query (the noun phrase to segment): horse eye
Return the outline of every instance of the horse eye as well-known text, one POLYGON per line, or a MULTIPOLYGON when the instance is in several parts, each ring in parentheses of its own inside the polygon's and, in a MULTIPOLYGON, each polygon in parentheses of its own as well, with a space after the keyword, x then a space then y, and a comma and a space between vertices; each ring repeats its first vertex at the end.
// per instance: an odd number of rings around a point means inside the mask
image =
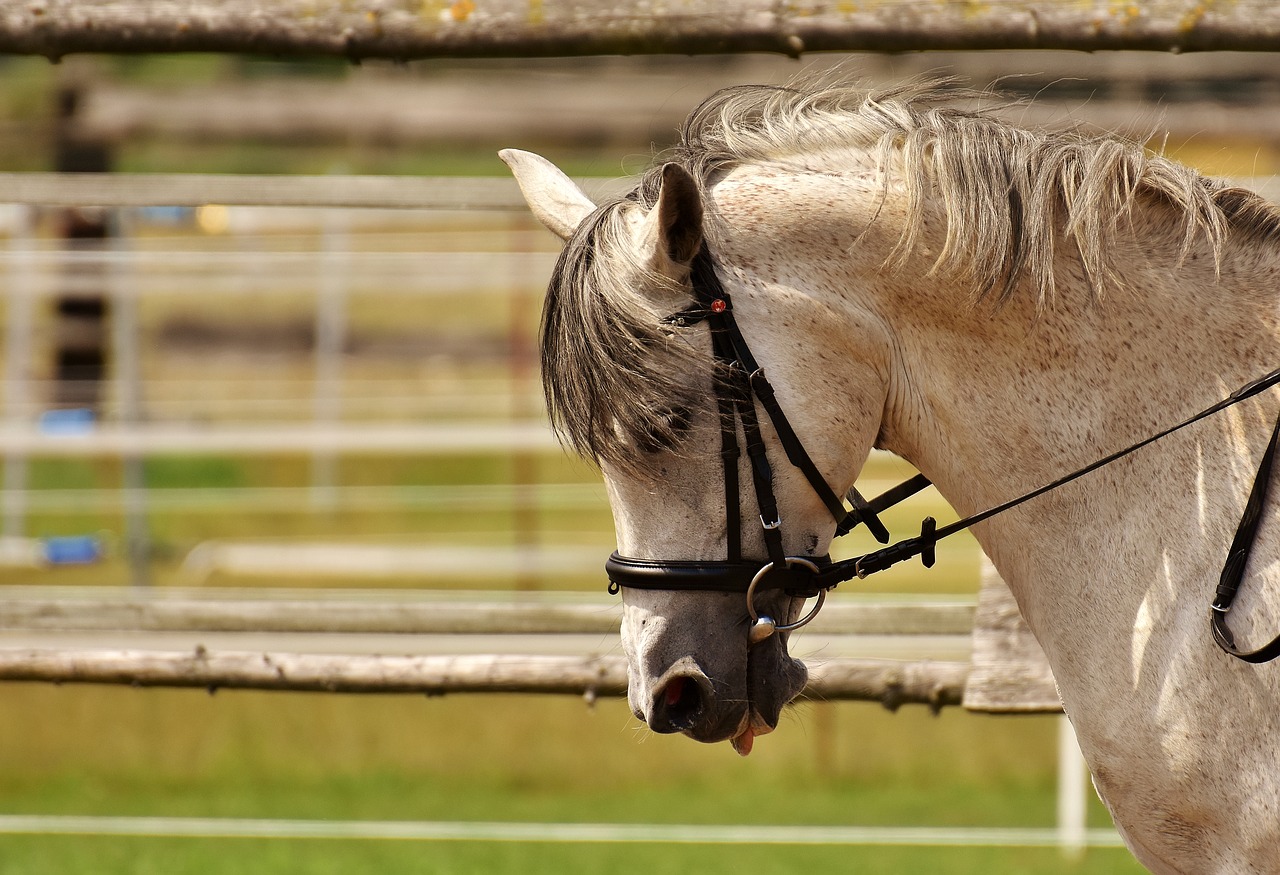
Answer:
POLYGON ((638 441, 640 447, 644 452, 655 453, 665 450, 671 450, 690 429, 692 424, 692 413, 688 407, 680 405, 671 407, 660 414, 656 425, 645 432, 638 441))

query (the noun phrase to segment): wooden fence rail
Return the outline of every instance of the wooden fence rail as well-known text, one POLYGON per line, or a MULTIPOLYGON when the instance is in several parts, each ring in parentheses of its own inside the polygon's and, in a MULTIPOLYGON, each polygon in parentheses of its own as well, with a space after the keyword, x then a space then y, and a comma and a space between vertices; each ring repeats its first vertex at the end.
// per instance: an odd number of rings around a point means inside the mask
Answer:
MULTIPOLYGON (((27 647, 2 647, 4 632, 22 633, 24 640, 41 633, 112 632, 122 641, 137 632, 386 634, 439 635, 619 634, 620 612, 616 601, 565 594, 492 594, 484 598, 409 592, 368 601, 351 592, 290 594, 287 590, 223 594, 190 590, 141 592, 122 588, 57 589, 13 588, 0 601, 0 681, 358 693, 528 693, 618 696, 626 692, 626 666, 621 656, 517 654, 449 655, 391 655, 252 652, 195 647, 185 651, 27 647)), ((967 663, 845 658, 813 660, 805 696, 822 700, 866 700, 892 707, 921 703, 934 709, 961 704, 970 668, 967 663)), ((834 600, 812 625, 815 634, 966 636, 973 625, 974 605, 970 599, 834 600)))
MULTIPOLYGON (((120 207, 225 205, 488 211, 527 211, 527 206, 513 178, 322 175, 157 174, 76 174, 33 172, 0 172, 0 202, 52 206, 89 206, 120 207)), ((582 180, 585 191, 594 196, 621 192, 627 183, 604 179, 582 180)))
MULTIPOLYGON (((288 653, 212 650, 202 645, 183 651, 2 647, 4 632, 115 631, 126 641, 130 632, 296 632, 442 634, 617 634, 620 615, 613 602, 550 595, 482 599, 427 597, 411 594, 369 603, 349 593, 295 597, 276 589, 253 599, 188 591, 147 595, 120 590, 76 590, 60 595, 47 589, 16 589, 0 600, 0 681, 363 693, 560 693, 592 698, 626 693, 625 660, 615 655, 393 655, 288 653)), ((1002 582, 988 567, 979 606, 966 599, 834 599, 812 626, 818 634, 909 636, 964 635, 976 627, 974 663, 836 657, 811 659, 805 696, 813 699, 874 701, 892 709, 904 704, 922 704, 934 709, 962 704, 974 710, 1053 712, 1061 709, 1046 665, 1025 630, 1002 582)))
MULTIPOLYGON (((0 681, 129 685, 137 687, 164 687, 353 693, 411 693, 433 695, 456 693, 526 693, 575 694, 589 698, 625 695, 627 682, 625 660, 618 656, 477 655, 417 656, 333 655, 244 652, 214 652, 199 648, 189 652, 127 651, 85 651, 42 649, 0 650, 0 681)), ((836 658, 812 664, 804 695, 810 699, 876 701, 893 710, 904 704, 924 704, 935 710, 961 704, 970 668, 967 663, 836 658)))
MULTIPOLYGON (((426 594, 379 600, 327 597, 313 590, 290 597, 287 590, 273 590, 270 596, 211 597, 196 590, 156 590, 154 596, 131 589, 102 588, 102 592, 62 596, 44 586, 28 594, 0 598, 0 631, 140 631, 430 634, 618 634, 621 614, 617 600, 591 599, 582 594, 570 599, 567 594, 509 594, 504 598, 431 598, 426 594)), ((975 606, 972 599, 853 600, 833 598, 809 628, 816 633, 855 635, 968 635, 973 627, 975 606)))
MULTIPOLYGON (((525 213, 528 208, 513 178, 462 177, 169 174, 78 174, 31 172, 0 172, 0 203, 46 206, 87 206, 118 207, 232 205, 251 206, 460 211, 497 211, 525 213)), ((575 180, 595 199, 626 193, 633 180, 596 177, 575 180)), ((1274 177, 1238 177, 1232 181, 1274 201, 1280 201, 1280 185, 1274 177)), ((104 261, 133 257, 98 253, 84 257, 104 261)))
MULTIPOLYGON (((116 632, 123 641, 135 632, 193 632, 447 635, 618 634, 620 614, 615 601, 550 593, 474 598, 410 592, 369 602, 349 593, 268 591, 257 595, 202 593, 193 590, 146 593, 116 588, 77 589, 61 594, 51 587, 11 590, 0 602, 0 643, 5 632, 116 632)), ((530 693, 617 696, 626 694, 626 667, 621 656, 518 654, 392 656, 214 650, 201 645, 186 651, 108 649, 0 648, 0 681, 358 693, 530 693)), ((970 668, 967 663, 847 658, 813 660, 805 696, 821 700, 866 700, 892 707, 921 703, 934 709, 961 704, 970 668)), ((855 635, 967 635, 973 624, 974 604, 970 599, 833 600, 812 626, 816 633, 855 635)))
POLYGON ((1280 8, 1271 0, 1236 0, 1230 4, 1187 0, 1053 2, 1049 0, 989 0, 981 4, 928 0, 881 0, 875 3, 832 3, 821 0, 687 0, 671 5, 632 0, 563 0, 553 3, 524 0, 443 0, 409 4, 370 0, 174 0, 163 3, 139 3, 134 0, 1 0, 0 5, 0 52, 60 57, 73 53, 217 52, 350 58, 528 57, 615 54, 769 52, 797 57, 806 52, 1025 49, 1200 51, 1210 50, 1271 51, 1280 48, 1280 8))

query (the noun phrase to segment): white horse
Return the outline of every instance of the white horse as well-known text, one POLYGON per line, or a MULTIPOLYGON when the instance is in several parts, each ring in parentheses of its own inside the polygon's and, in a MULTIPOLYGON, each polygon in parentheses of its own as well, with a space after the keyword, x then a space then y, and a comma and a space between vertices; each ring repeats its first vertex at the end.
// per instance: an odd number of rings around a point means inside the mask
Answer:
MULTIPOLYGON (((662 318, 690 306, 690 260, 705 242, 743 330, 798 435, 838 495, 852 486, 871 447, 892 451, 917 466, 962 515, 992 506, 1172 424, 1280 365, 1280 212, 1251 193, 1225 186, 1118 139, 1022 130, 979 110, 952 109, 946 90, 916 85, 880 95, 829 85, 799 89, 745 88, 719 93, 691 116, 670 162, 650 170, 632 195, 597 207, 552 164, 528 152, 504 152, 535 215, 567 242, 548 294, 543 343, 544 379, 553 421, 569 443, 602 465, 624 556, 716 561, 726 552, 725 495, 706 325, 670 326, 662 318)), ((1098 789, 1134 854, 1154 872, 1280 872, 1280 665, 1248 665, 1223 654, 1210 637, 1207 609, 1280 401, 1269 391, 974 528, 975 535, 1006 581, 1047 654, 1098 789)), ((702 741, 731 740, 745 754, 804 683, 803 667, 787 655, 784 633, 751 647, 741 594, 625 590, 623 635, 632 708, 657 731, 682 731, 702 741)), ((1280 525, 1265 521, 1230 621, 1242 647, 1280 630, 1280 525)), ((788 555, 825 555, 835 524, 804 478, 782 462, 774 433, 765 425, 788 555)), ((760 610, 793 619, 802 607, 776 591, 760 610)), ((743 523, 743 552, 764 559, 760 526, 743 523)))

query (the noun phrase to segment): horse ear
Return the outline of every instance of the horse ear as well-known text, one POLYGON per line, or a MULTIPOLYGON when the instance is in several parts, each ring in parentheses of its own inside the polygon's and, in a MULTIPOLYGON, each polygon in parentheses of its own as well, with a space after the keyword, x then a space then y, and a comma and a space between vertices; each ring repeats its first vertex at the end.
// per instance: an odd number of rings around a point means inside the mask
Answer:
POLYGON ((511 169, 530 209, 541 223, 564 240, 568 240, 581 222, 596 206, 569 177, 547 159, 533 153, 514 149, 506 149, 499 152, 499 156, 511 169))
POLYGON ((678 164, 668 163, 661 169, 662 181, 657 203, 646 222, 646 235, 655 249, 655 264, 661 270, 672 262, 683 271, 688 267, 701 247, 703 240, 703 206, 698 184, 689 172, 678 164))

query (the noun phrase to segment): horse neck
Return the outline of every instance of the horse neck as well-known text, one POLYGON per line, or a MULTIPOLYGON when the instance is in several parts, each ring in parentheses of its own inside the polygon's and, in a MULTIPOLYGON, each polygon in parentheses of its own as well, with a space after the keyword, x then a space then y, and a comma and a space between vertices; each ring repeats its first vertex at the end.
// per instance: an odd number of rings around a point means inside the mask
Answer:
MULTIPOLYGON (((1274 245, 1249 247, 1228 241, 1222 255, 1220 276, 1208 246, 1196 246, 1179 265, 1178 243, 1138 224, 1134 236, 1115 241, 1115 253, 1128 287, 1095 293, 1070 254, 1058 254, 1056 298, 1039 309, 1029 293, 1015 296, 1002 307, 963 304, 947 282, 919 274, 912 308, 891 310, 911 314, 895 324, 898 359, 882 445, 914 461, 962 514, 985 508, 1047 482, 1171 425, 1280 365, 1275 299, 1280 289, 1280 253, 1274 245)), ((1125 574, 1113 548, 1124 532, 1147 533, 1157 546, 1171 530, 1213 534, 1181 545, 1185 551, 1222 549, 1220 531, 1232 526, 1275 410, 1276 400, 1262 397, 978 528, 975 534, 1017 591, 1019 579, 1039 579, 1068 563, 1088 574, 1125 574)), ((1134 564, 1147 563, 1140 550, 1126 548, 1134 564)))
MULTIPOLYGON (((1274 389, 976 527, 974 533, 1012 591, 1045 653, 1097 784, 1122 829, 1155 871, 1247 871, 1241 848, 1275 848, 1276 835, 1271 807, 1279 792, 1268 720, 1280 704, 1277 676, 1236 667, 1211 644, 1207 608, 1280 402, 1274 389), (1204 812, 1221 812, 1215 824, 1222 843, 1168 843, 1184 826, 1203 822, 1204 812)), ((928 257, 890 277, 880 273, 851 278, 844 299, 862 298, 890 333, 887 399, 879 444, 912 460, 962 515, 994 506, 1174 424, 1280 365, 1280 253, 1276 244, 1227 242, 1217 276, 1207 247, 1195 247, 1178 267, 1178 242, 1136 221, 1135 235, 1111 247, 1129 285, 1095 298, 1071 252, 1057 254, 1057 297, 1038 312, 1030 291, 1015 293, 1003 308, 965 303, 963 283, 930 273, 928 257)), ((1249 579, 1230 616, 1237 639, 1256 647, 1275 634, 1280 614, 1280 526, 1266 524, 1254 550, 1249 579)), ((1280 490, 1273 486, 1264 518, 1280 519, 1280 490)), ((937 250, 938 240, 921 240, 921 247, 937 250)))
MULTIPOLYGON (((1182 253, 1181 223, 1158 204, 1139 204, 1107 246, 1127 285, 1094 289, 1071 243, 1060 240, 1055 251, 1053 299, 1039 304, 1031 288, 1016 288, 1005 303, 973 302, 964 278, 933 269, 946 220, 934 214, 914 241, 911 256, 892 267, 905 209, 898 189, 885 190, 874 173, 841 176, 750 167, 731 174, 716 187, 717 211, 726 222, 711 243, 733 269, 778 288, 805 287, 805 295, 787 295, 786 306, 813 307, 811 341, 860 358, 859 375, 884 373, 886 398, 877 445, 913 461, 962 515, 993 506, 1157 432, 1280 365, 1280 333, 1275 304, 1280 287, 1280 243, 1226 240, 1218 259, 1203 240, 1182 253), (817 332, 839 324, 847 340, 817 332)), ((974 531, 1009 583, 1040 574, 1043 566, 1072 561, 1079 568, 1117 568, 1112 552, 1088 548, 1110 543, 1141 514, 1201 514, 1222 516, 1180 521, 1202 531, 1229 530, 1267 436, 1266 427, 1277 401, 1261 398, 981 526, 974 531), (1206 500, 1195 478, 1208 483, 1206 500), (1225 483, 1226 501, 1213 491, 1225 483)), ((783 308, 779 294, 761 294, 757 306, 783 308)), ((795 313, 781 312, 772 324, 805 325, 795 313)))

